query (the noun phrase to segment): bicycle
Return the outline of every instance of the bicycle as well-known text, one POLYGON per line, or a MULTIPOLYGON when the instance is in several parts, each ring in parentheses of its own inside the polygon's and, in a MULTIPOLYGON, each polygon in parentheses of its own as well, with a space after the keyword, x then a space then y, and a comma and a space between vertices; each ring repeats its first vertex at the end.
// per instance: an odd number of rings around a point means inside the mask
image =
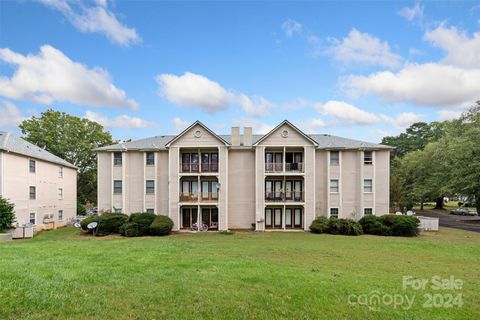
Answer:
POLYGON ((191 228, 192 231, 208 231, 208 225, 206 224, 202 224, 200 228, 199 227, 198 223, 194 223, 191 228))

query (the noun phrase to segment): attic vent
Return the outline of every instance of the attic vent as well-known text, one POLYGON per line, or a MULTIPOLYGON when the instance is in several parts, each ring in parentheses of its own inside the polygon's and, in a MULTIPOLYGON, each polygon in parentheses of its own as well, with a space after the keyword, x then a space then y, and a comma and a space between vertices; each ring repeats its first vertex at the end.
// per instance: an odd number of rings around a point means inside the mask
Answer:
POLYGON ((282 131, 281 135, 283 138, 287 138, 289 134, 288 129, 287 131, 286 129, 282 131))
POLYGON ((196 138, 200 138, 202 135, 202 131, 198 130, 197 129, 194 133, 194 135, 196 138))

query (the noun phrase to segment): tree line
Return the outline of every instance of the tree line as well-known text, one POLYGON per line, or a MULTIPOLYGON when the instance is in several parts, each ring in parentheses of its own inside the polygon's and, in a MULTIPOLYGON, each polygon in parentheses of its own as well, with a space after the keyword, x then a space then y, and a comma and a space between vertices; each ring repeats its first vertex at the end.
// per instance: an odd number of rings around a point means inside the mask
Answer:
POLYGON ((421 122, 415 123, 398 136, 384 137, 381 143, 396 147, 391 154, 390 199, 395 210, 410 209, 416 203, 420 203, 422 209, 425 202, 433 200, 436 204, 435 209, 443 209, 443 199, 447 196, 451 197, 458 196, 466 197, 476 208, 480 213, 480 101, 458 118, 450 121, 425 123, 421 122))

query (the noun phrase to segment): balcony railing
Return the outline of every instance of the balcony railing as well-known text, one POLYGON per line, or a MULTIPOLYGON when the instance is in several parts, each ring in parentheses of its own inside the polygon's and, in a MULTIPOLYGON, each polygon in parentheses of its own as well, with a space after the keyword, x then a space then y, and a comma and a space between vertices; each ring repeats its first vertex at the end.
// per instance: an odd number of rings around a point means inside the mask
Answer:
POLYGON ((182 173, 189 173, 210 172, 218 172, 218 163, 204 163, 200 164, 196 163, 182 163, 181 162, 180 167, 182 173))
POLYGON ((180 202, 200 202, 204 203, 213 202, 217 202, 218 200, 218 192, 180 192, 179 196, 180 202))
MULTIPOLYGON (((265 163, 265 172, 272 172, 274 173, 279 172, 283 172, 284 170, 283 165, 284 167, 284 163, 265 163)), ((304 168, 303 163, 285 163, 285 172, 303 172, 304 168)))
POLYGON ((304 192, 300 191, 289 191, 287 192, 266 192, 265 195, 265 201, 268 202, 303 202, 304 200, 304 192))

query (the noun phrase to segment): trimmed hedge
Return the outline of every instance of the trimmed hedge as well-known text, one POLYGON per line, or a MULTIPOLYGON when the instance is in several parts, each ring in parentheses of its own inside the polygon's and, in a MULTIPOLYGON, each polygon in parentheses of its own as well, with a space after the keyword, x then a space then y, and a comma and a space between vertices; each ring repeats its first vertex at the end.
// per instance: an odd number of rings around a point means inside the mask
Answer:
POLYGON ((99 236, 103 236, 115 233, 119 233, 119 230, 122 225, 127 222, 128 218, 127 214, 117 213, 106 213, 99 216, 98 221, 98 226, 95 235, 99 236))
POLYGON ((353 220, 349 219, 342 219, 322 217, 318 217, 311 223, 310 228, 311 232, 316 233, 324 233, 344 235, 348 235, 355 236, 363 234, 362 226, 357 222, 353 220))
POLYGON ((156 236, 164 236, 170 234, 171 231, 173 227, 173 222, 169 217, 162 215, 157 215, 150 226, 150 234, 156 236))
POLYGON ((139 235, 137 236, 142 236, 149 235, 150 231, 150 227, 154 220, 156 216, 154 213, 140 212, 138 213, 132 213, 129 217, 128 222, 136 224, 139 230, 139 235))
POLYGON ((120 229, 120 233, 122 236, 131 237, 137 237, 145 235, 144 230, 144 226, 134 222, 127 222, 121 226, 120 229))
POLYGON ((380 217, 374 216, 365 216, 359 221, 362 226, 363 230, 365 234, 370 234, 386 236, 403 236, 408 237, 417 236, 421 230, 419 228, 420 222, 418 218, 412 216, 396 215, 385 215, 380 217))

